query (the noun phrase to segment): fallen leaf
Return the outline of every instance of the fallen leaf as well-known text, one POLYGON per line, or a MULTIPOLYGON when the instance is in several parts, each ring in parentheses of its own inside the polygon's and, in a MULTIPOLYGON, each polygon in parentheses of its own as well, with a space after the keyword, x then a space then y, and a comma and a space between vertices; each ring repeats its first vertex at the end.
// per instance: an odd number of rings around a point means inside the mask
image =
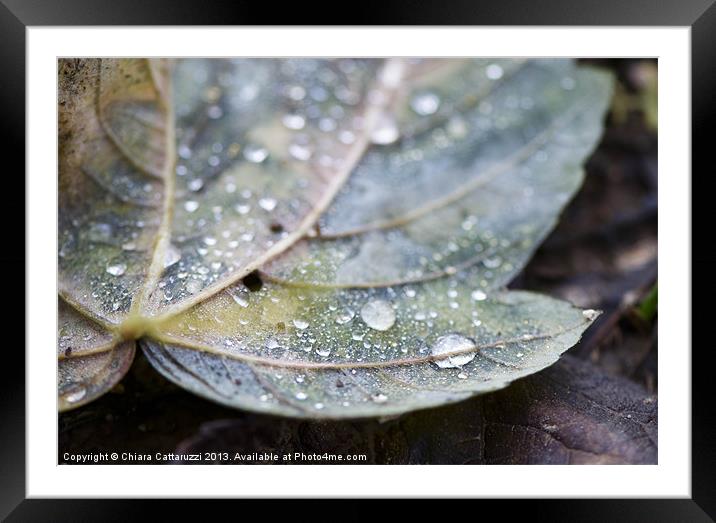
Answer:
POLYGON ((612 84, 608 74, 563 60, 378 59, 196 59, 178 60, 95 59, 60 61, 60 295, 86 331, 105 343, 60 355, 66 389, 93 379, 93 398, 113 385, 137 339, 152 364, 177 384, 219 402, 245 409, 298 417, 369 417, 394 415, 460 400, 499 388, 549 365, 577 341, 594 317, 564 302, 531 293, 504 290, 551 228, 582 181, 582 164, 599 138, 612 84))

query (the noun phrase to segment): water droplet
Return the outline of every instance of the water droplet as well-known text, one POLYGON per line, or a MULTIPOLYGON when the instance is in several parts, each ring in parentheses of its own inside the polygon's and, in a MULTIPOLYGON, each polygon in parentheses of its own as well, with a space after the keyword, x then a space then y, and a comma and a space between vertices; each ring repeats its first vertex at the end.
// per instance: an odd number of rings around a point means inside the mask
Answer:
POLYGON ((194 192, 198 191, 202 188, 204 184, 203 180, 199 178, 195 178, 195 179, 190 180, 187 185, 189 189, 189 190, 194 192))
POLYGON ((296 159, 300 161, 306 161, 310 159, 312 155, 312 149, 308 146, 294 143, 290 145, 288 151, 291 156, 296 159))
POLYGON ((270 212, 274 210, 277 204, 277 200, 276 200, 272 198, 263 198, 258 201, 260 207, 268 212, 270 212))
POLYGON ((383 300, 374 300, 365 304, 362 308, 360 312, 361 317, 366 324, 374 330, 385 331, 391 328, 394 324, 396 319, 395 312, 390 303, 383 300))
POLYGON ((196 211, 199 207, 199 203, 195 201, 191 200, 184 202, 184 208, 187 212, 192 213, 196 211))
POLYGON ((288 97, 295 101, 300 101, 305 97, 306 93, 305 89, 302 86, 296 85, 288 88, 288 97))
POLYGON ((298 392, 295 394, 295 398, 302 401, 307 399, 307 394, 303 392, 298 392))
POLYGON ((483 265, 487 268, 491 269, 495 269, 499 267, 502 263, 502 259, 499 257, 496 257, 492 258, 488 258, 484 260, 483 261, 483 265))
POLYGON ((248 214, 250 212, 251 206, 247 204, 236 204, 235 209, 239 214, 244 215, 248 214))
POLYGON ((71 392, 65 396, 66 401, 70 403, 75 403, 79 401, 84 398, 87 392, 85 388, 81 388, 71 392))
POLYGON ((120 276, 124 274, 126 270, 126 264, 122 263, 114 264, 106 266, 106 272, 113 276, 120 276))
POLYGON ((400 135, 397 124, 393 118, 383 118, 378 124, 372 132, 370 136, 372 143, 379 145, 388 145, 397 141, 400 135))
POLYGON ((175 246, 170 244, 167 249, 165 253, 164 262, 164 268, 170 267, 176 263, 181 259, 181 254, 179 250, 175 246))
POLYGON ((305 124, 305 119, 303 116, 295 114, 287 114, 283 116, 282 121, 283 125, 289 129, 294 130, 299 130, 304 128, 305 124))
POLYGON ((275 349, 280 347, 280 343, 274 338, 269 338, 266 342, 265 344, 266 348, 271 349, 275 349))
POLYGON ((315 409, 320 410, 324 408, 324 404, 319 402, 317 403, 315 403, 314 406, 315 409))
POLYGON ((469 338, 460 334, 452 333, 440 337, 436 342, 431 349, 431 356, 438 356, 458 352, 460 353, 444 358, 435 360, 434 363, 441 368, 454 368, 463 366, 473 360, 477 352, 462 352, 475 348, 475 343, 469 338))
POLYGON ((327 357, 330 355, 331 351, 329 348, 318 348, 320 349, 316 349, 316 353, 320 356, 323 357, 327 357))
POLYGON ((482 291, 480 290, 476 290, 471 293, 471 298, 476 301, 483 301, 488 298, 487 297, 487 295, 482 291))
POLYGON ((186 159, 187 159, 191 158, 192 154, 192 152, 190 148, 186 145, 180 145, 178 149, 178 154, 181 158, 186 159))
POLYGON ((440 99, 435 93, 420 93, 412 98, 410 104, 412 109, 418 114, 423 116, 434 114, 438 109, 440 105, 440 99))
POLYGON ((461 372, 457 375, 458 379, 463 379, 463 380, 468 378, 467 374, 461 372))
POLYGON ((132 251, 136 250, 136 244, 133 242, 127 242, 123 244, 122 245, 122 249, 126 251, 132 251))
POLYGON ((458 139, 463 138, 467 135, 468 129, 468 125, 462 117, 458 116, 454 116, 447 122, 446 129, 450 136, 458 139))
POLYGON ((249 304, 247 299, 240 293, 232 293, 231 295, 234 301, 240 306, 244 308, 248 307, 249 304))
POLYGON ((336 318, 336 323, 340 325, 346 324, 354 318, 355 314, 352 310, 348 309, 345 309, 344 311, 339 314, 336 318))
POLYGON ((388 60, 380 73, 380 79, 383 84, 389 87, 397 87, 400 83, 403 77, 405 70, 405 66, 403 62, 396 60, 388 60))
POLYGON ((591 309, 587 309, 582 311, 583 317, 587 319, 588 320, 592 320, 596 319, 599 315, 599 311, 591 309))
POLYGON ((354 133, 350 131, 346 130, 339 132, 339 139, 343 144, 348 145, 349 145, 355 142, 356 137, 354 133))
POLYGON ((298 383, 303 383, 305 380, 305 376, 303 375, 299 375, 295 377, 295 381, 298 383))
POLYGON ((376 393, 371 396, 371 400, 376 403, 385 403, 388 399, 388 398, 385 394, 381 393, 376 393))
POLYGON ((243 154, 246 160, 253 163, 262 163, 268 156, 268 151, 266 148, 258 146, 259 145, 249 144, 244 150, 243 154))
POLYGON ((486 74, 488 78, 492 80, 496 80, 500 79, 503 75, 503 70, 501 66, 497 64, 489 64, 486 69, 486 74))
POLYGON ((303 320, 298 319, 294 319, 293 322, 294 325, 297 329, 302 330, 306 329, 309 325, 309 323, 303 320))

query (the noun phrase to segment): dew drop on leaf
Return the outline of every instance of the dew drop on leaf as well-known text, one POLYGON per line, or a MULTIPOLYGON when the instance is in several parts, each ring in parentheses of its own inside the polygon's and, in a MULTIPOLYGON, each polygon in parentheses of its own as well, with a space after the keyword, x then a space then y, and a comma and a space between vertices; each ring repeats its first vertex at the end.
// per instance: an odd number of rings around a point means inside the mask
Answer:
POLYGON ((65 396, 65 400, 70 403, 75 403, 79 401, 84 398, 87 392, 85 388, 80 388, 70 393, 65 396))
POLYGON ((372 329, 382 331, 386 331, 394 325, 396 319, 395 312, 391 304, 383 300, 372 300, 364 305, 360 312, 361 317, 366 324, 372 329))
POLYGON ((388 399, 388 398, 385 394, 381 393, 376 393, 378 394, 374 394, 371 396, 371 400, 376 403, 385 403, 388 399))
POLYGON ((301 161, 306 161, 310 159, 313 153, 310 147, 306 145, 299 144, 295 144, 295 143, 290 145, 288 150, 290 155, 295 159, 301 161))
POLYGON ((471 298, 476 301, 484 301, 487 297, 486 293, 480 290, 476 290, 471 293, 471 298))
POLYGON ((265 148, 253 144, 249 144, 244 150, 243 154, 245 159, 253 163, 262 163, 268 156, 268 150, 265 148))
POLYGON ((583 316, 588 320, 592 320, 596 319, 599 315, 599 312, 593 309, 587 309, 582 311, 583 316))
POLYGON ((106 272, 113 276, 120 276, 124 274, 126 270, 126 264, 122 263, 114 264, 106 266, 106 272))
POLYGON ((339 314, 336 318, 336 323, 340 325, 346 324, 354 318, 355 314, 352 310, 348 309, 345 309, 344 311, 339 314))
POLYGON ((400 135, 396 121, 392 118, 383 118, 378 124, 371 134, 370 137, 372 143, 378 145, 388 145, 397 141, 400 135))
POLYGON ((251 206, 247 204, 239 204, 235 206, 235 209, 239 215, 245 215, 249 213, 251 209, 251 206))
POLYGON ((439 356, 456 352, 462 353, 436 360, 434 362, 439 368, 454 368, 461 367, 474 359, 477 352, 463 352, 475 348, 475 343, 469 338, 460 334, 452 333, 440 337, 432 347, 431 352, 431 356, 439 356))
POLYGON ((272 198, 263 198, 259 200, 259 205, 260 207, 268 212, 270 212, 274 210, 277 204, 276 200, 272 198))
POLYGON ((302 330, 306 329, 309 325, 306 321, 298 319, 294 319, 293 322, 294 325, 297 329, 302 330))
POLYGON ((244 308, 248 307, 249 304, 247 300, 239 293, 233 293, 231 295, 234 301, 240 306, 244 308))
POLYGON ((440 105, 440 99, 436 94, 427 92, 429 93, 421 93, 413 97, 410 103, 411 107, 417 114, 422 116, 434 114, 438 109, 440 105))
POLYGON ((285 127, 292 130, 300 130, 304 128, 305 124, 305 120, 303 116, 295 114, 287 114, 282 118, 282 122, 285 127))
POLYGON ((181 260, 181 252, 175 246, 170 244, 167 250, 164 254, 164 268, 170 267, 180 260, 181 260))
POLYGON ((200 178, 196 178, 189 181, 187 185, 190 191, 197 192, 203 187, 204 183, 202 179, 200 178))
POLYGON ((488 78, 492 80, 496 80, 500 79, 503 75, 503 70, 501 66, 497 64, 490 64, 486 69, 486 74, 488 78))

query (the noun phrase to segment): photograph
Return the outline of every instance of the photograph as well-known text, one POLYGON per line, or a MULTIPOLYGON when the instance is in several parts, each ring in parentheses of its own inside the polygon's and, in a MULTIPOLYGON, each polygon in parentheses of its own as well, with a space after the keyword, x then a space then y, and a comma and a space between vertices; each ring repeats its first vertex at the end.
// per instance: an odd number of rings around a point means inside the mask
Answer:
POLYGON ((59 56, 57 65, 57 463, 61 465, 423 464, 480 465, 658 465, 658 298, 657 266, 658 58, 474 56, 430 57, 263 57, 59 56))

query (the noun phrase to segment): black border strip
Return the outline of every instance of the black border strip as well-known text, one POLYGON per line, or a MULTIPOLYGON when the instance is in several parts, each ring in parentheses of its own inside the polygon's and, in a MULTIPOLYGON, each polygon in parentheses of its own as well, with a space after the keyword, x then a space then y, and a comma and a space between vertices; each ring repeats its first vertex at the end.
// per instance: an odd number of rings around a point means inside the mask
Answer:
POLYGON ((283 2, 273 8, 261 2, 241 0, 216 0, 209 2, 198 2, 194 0, 37 0, 2 0, 25 25, 323 25, 615 25, 690 26, 712 4, 714 0, 620 0, 505 0, 495 1, 453 0, 442 2, 423 0, 366 0, 350 4, 336 4, 333 9, 327 9, 332 20, 317 23, 315 4, 303 2, 283 2))
MULTIPOLYGON (((690 26, 692 31, 692 110, 693 170, 705 171, 699 179, 692 176, 692 195, 707 198, 712 194, 704 185, 713 169, 714 110, 716 106, 716 7, 713 0, 588 0, 498 1, 453 0, 449 3, 411 0, 402 1, 363 1, 347 10, 337 4, 326 10, 335 16, 326 25, 467 25, 690 26)), ((2 77, 0 95, 3 110, 0 126, 5 159, 16 159, 15 169, 4 168, 4 183, 18 182, 17 191, 8 194, 24 193, 24 185, 16 173, 24 172, 25 86, 25 28, 29 25, 272 25, 296 24, 319 25, 306 4, 267 3, 238 1, 142 0, 1 0, 0 19, 2 77)), ((713 343, 693 341, 692 500, 578 500, 480 501, 499 510, 501 518, 524 511, 537 521, 712 521, 716 514, 716 429, 712 381, 713 343)), ((10 370, 25 367, 19 343, 7 343, 3 362, 0 429, 0 518, 12 513, 8 521, 126 521, 145 515, 149 504, 167 508, 167 501, 25 500, 25 448, 24 373, 10 370)), ((693 238, 701 239, 697 253, 693 255, 693 272, 703 296, 713 296, 716 291, 711 274, 716 261, 716 246, 712 245, 712 214, 706 206, 692 208, 693 238)), ((14 275, 24 263, 24 236, 19 230, 6 242, 13 247, 0 250, 0 268, 14 275)), ((350 501, 333 514, 340 519, 369 518, 375 502, 358 503, 350 501)), ((24 199, 16 198, 0 206, 6 224, 16 223, 24 199)), ((700 307, 693 301, 693 325, 708 325, 713 307, 707 303, 700 307)), ((178 501, 171 503, 187 518, 192 517, 192 506, 199 516, 206 517, 205 509, 178 501)), ((305 502, 321 511, 335 511, 332 501, 305 502)), ((7 283, 18 286, 13 295, 21 295, 18 277, 7 283)), ((663 350, 687 351, 690 347, 667 347, 663 350)), ((288 503, 273 501, 272 508, 284 508, 288 503)), ((410 506, 422 510, 423 502, 412 501, 410 506)), ((451 500, 451 510, 459 509, 460 501, 451 500)), ((685 176, 689 173, 668 173, 675 176, 685 176)))

